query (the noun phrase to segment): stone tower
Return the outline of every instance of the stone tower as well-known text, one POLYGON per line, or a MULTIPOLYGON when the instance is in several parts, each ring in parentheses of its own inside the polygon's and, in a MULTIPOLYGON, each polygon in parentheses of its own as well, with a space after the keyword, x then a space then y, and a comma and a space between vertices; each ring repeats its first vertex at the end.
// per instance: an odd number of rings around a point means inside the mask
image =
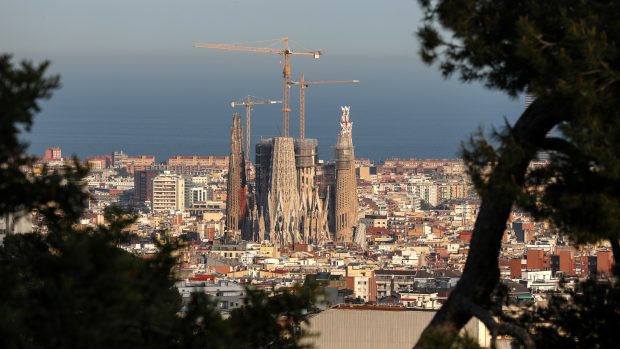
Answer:
POLYGON ((319 243, 328 239, 327 201, 320 198, 318 188, 315 183, 317 155, 317 139, 296 139, 285 137, 277 137, 260 141, 256 146, 256 194, 255 198, 256 210, 254 227, 258 234, 253 238, 258 241, 270 240, 275 244, 282 247, 292 244, 307 243, 319 243))
POLYGON ((291 137, 276 137, 271 139, 264 140, 257 144, 256 176, 257 190, 257 199, 260 239, 270 240, 278 246, 284 246, 301 241, 298 227, 300 206, 295 162, 294 141, 291 137))
POLYGON ((311 243, 318 244, 328 239, 328 233, 329 229, 328 225, 327 214, 328 200, 324 200, 319 196, 320 191, 315 179, 316 177, 316 171, 318 143, 317 139, 295 139, 295 150, 297 174, 298 189, 300 200, 300 216, 299 226, 301 242, 306 244, 311 243))
POLYGON ((338 135, 337 142, 335 149, 334 175, 335 179, 334 188, 334 204, 332 208, 332 229, 335 241, 352 241, 353 235, 353 229, 357 223, 357 200, 354 149, 352 141, 352 124, 349 117, 349 106, 345 107, 341 107, 342 113, 340 120, 340 125, 341 129, 338 135))
POLYGON ((242 151, 243 140, 240 114, 236 113, 233 116, 233 124, 231 130, 231 148, 229 160, 227 188, 226 209, 226 217, 225 238, 228 240, 233 240, 237 241, 241 239, 241 230, 244 222, 247 209, 245 186, 245 164, 243 150, 242 151))

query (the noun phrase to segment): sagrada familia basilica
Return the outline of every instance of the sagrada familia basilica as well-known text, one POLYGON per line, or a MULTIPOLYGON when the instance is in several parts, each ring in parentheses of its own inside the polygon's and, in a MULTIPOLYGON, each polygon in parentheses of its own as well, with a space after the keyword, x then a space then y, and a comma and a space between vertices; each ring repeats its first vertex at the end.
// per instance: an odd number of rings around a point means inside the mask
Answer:
POLYGON ((354 149, 352 139, 352 124, 349 113, 351 107, 341 107, 340 128, 335 149, 335 157, 333 161, 320 165, 317 155, 318 143, 316 139, 297 139, 290 137, 277 137, 261 140, 256 145, 256 157, 254 186, 246 174, 246 167, 243 149, 243 136, 240 115, 233 116, 233 125, 231 131, 231 149, 229 167, 226 224, 226 238, 230 240, 263 241, 268 240, 278 246, 286 246, 296 244, 319 244, 329 241, 352 241, 354 228, 357 222, 357 202, 354 149))

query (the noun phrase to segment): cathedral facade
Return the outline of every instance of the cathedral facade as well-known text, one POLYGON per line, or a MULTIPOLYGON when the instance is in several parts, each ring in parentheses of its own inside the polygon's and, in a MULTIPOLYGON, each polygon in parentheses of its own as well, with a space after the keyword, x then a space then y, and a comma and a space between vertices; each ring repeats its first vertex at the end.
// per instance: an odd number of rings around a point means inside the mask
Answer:
MULTIPOLYGON (((269 240, 276 245, 282 247, 298 244, 319 244, 329 241, 352 241, 354 228, 357 223, 357 203, 355 165, 352 137, 352 124, 349 118, 349 107, 342 107, 342 114, 340 118, 340 130, 335 148, 335 160, 320 168, 317 154, 319 142, 315 139, 296 139, 289 137, 277 137, 261 140, 256 145, 255 183, 253 191, 248 191, 247 198, 233 193, 246 193, 238 187, 245 187, 245 179, 243 175, 243 155, 240 147, 231 145, 231 164, 229 168, 229 192, 234 194, 229 196, 230 227, 238 227, 233 236, 241 236, 244 240, 261 241, 269 240), (233 221, 241 212, 243 216, 237 221, 233 221), (244 202, 238 204, 237 200, 244 202)), ((235 130, 241 123, 233 121, 233 127, 231 143, 241 144, 241 133, 235 130)), ((229 214, 227 214, 227 227, 229 222, 229 214)))

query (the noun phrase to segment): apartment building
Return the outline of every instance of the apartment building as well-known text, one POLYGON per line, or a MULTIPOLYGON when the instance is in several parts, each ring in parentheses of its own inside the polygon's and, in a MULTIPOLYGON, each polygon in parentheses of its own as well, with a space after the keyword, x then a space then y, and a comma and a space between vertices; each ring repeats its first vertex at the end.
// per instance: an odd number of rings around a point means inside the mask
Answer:
POLYGON ((164 173, 154 178, 153 181, 152 212, 158 213, 184 210, 185 206, 185 180, 181 175, 172 174, 168 171, 164 171, 164 173))

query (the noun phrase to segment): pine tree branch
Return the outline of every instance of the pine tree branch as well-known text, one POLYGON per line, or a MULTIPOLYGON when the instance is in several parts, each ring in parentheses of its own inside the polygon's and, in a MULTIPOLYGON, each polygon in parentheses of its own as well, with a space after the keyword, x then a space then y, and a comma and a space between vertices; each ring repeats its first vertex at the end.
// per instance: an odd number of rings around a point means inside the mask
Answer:
POLYGON ((542 144, 548 132, 561 123, 570 119, 570 115, 565 109, 566 103, 546 98, 537 98, 521 116, 511 130, 509 137, 504 139, 500 149, 500 155, 485 187, 489 195, 483 195, 470 246, 470 250, 462 276, 453 292, 424 331, 415 348, 423 348, 429 337, 438 330, 449 336, 456 337, 460 329, 471 319, 472 315, 463 302, 464 299, 483 308, 489 306, 491 294, 499 280, 498 258, 506 223, 510 214, 512 206, 525 180, 525 175, 529 164, 542 144))
POLYGON ((508 323, 501 323, 497 325, 497 329, 498 333, 509 335, 520 340, 523 345, 528 349, 535 349, 536 345, 531 335, 524 328, 508 323))
POLYGON ((579 154, 579 150, 572 144, 566 140, 562 138, 556 137, 546 137, 541 144, 541 148, 545 150, 558 152, 568 156, 573 156, 579 154))
POLYGON ((536 347, 535 342, 526 330, 513 324, 507 323, 499 323, 493 318, 489 312, 480 306, 466 299, 462 299, 463 305, 472 316, 480 320, 487 328, 491 334, 492 339, 491 342, 493 347, 496 347, 497 336, 500 334, 510 335, 520 340, 527 349, 535 349, 536 347))
POLYGON ((550 42, 546 40, 544 40, 542 35, 538 35, 536 38, 536 39, 541 45, 542 46, 541 49, 545 49, 551 47, 553 47, 557 45, 557 43, 550 42))

